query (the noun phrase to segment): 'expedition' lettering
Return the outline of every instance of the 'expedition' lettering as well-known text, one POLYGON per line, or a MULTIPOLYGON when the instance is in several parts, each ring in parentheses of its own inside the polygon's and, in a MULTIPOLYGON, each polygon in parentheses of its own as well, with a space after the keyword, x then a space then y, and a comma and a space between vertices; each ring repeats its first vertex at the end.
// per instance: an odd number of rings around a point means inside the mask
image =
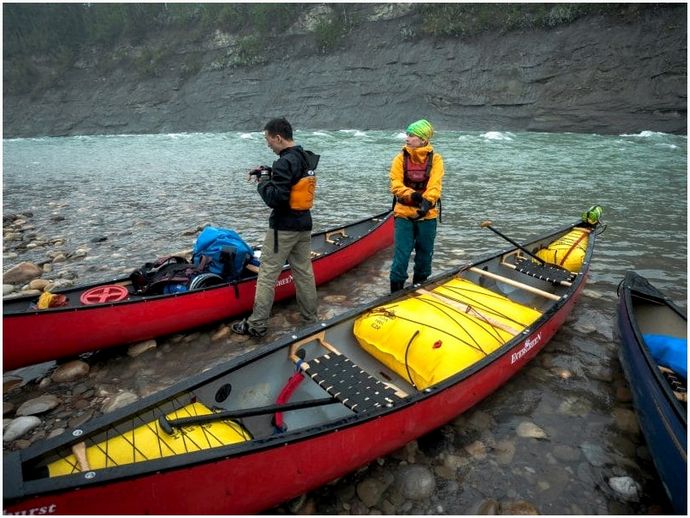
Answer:
POLYGON ((511 364, 515 363, 519 360, 533 348, 541 342, 541 331, 531 340, 528 338, 521 349, 511 355, 511 364))

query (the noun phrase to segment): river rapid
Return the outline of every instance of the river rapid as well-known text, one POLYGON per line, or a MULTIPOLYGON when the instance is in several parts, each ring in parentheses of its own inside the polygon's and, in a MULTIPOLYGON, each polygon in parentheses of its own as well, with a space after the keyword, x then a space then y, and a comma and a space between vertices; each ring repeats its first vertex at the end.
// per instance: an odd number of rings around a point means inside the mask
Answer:
MULTIPOLYGON (((542 353, 516 377, 463 416, 398 452, 270 512, 333 514, 465 514, 534 511, 544 514, 651 514, 671 512, 633 413, 630 396, 617 356, 615 332, 616 288, 627 270, 636 270, 685 309, 687 296, 687 137, 650 132, 628 135, 439 131, 433 138, 434 149, 444 157, 443 214, 436 241, 433 268, 436 273, 509 244, 478 224, 486 220, 518 242, 575 220, 594 203, 604 208, 605 232, 598 238, 588 284, 569 319, 542 353), (433 485, 429 498, 415 498, 403 490, 406 476, 433 485), (611 480, 629 480, 636 491, 621 491, 611 480)), ((237 229, 249 243, 260 244, 270 214, 246 176, 247 170, 275 159, 259 131, 229 133, 95 136, 3 140, 3 216, 28 215, 33 240, 56 245, 25 247, 4 239, 3 271, 22 261, 43 262, 59 247, 69 260, 54 263, 44 278, 71 283, 97 282, 125 274, 149 260, 192 248, 197 230, 207 224, 237 229)), ((404 140, 403 132, 351 130, 296 131, 296 142, 320 155, 316 204, 313 210, 315 229, 323 229, 385 210, 392 203, 388 188, 388 167, 404 140)), ((215 338, 216 328, 160 339, 156 349, 132 358, 125 347, 86 358, 92 369, 86 391, 98 386, 143 396, 292 331, 297 306, 292 301, 274 306, 270 335, 261 342, 215 338)), ((389 248, 319 290, 321 318, 329 318, 388 292, 389 248)), ((45 365, 4 375, 23 379, 20 385, 4 391, 4 402, 17 404, 51 388, 41 381, 55 365, 45 365)), ((69 400, 85 390, 61 389, 63 422, 69 419, 69 400)))

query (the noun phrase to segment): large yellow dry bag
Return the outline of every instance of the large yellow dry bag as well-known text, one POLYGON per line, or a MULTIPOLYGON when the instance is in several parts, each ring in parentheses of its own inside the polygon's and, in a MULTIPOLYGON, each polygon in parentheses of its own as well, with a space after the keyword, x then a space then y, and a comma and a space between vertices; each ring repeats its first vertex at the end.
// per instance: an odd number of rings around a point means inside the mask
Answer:
POLYGON ((576 273, 580 271, 587 251, 589 230, 581 228, 575 228, 565 235, 548 245, 548 247, 537 251, 536 256, 549 263, 561 266, 572 272, 576 273))
MULTIPOLYGON (((155 420, 86 448, 86 456, 90 469, 100 469, 128 464, 233 444, 251 439, 250 434, 238 423, 228 420, 221 420, 203 424, 180 427, 171 436, 162 430, 155 420)), ((54 477, 80 472, 79 463, 74 454, 48 465, 50 477, 54 477)), ((168 414, 167 418, 172 420, 187 417, 210 414, 211 410, 199 402, 195 402, 168 414)))
POLYGON ((354 326, 354 334, 364 349, 419 390, 438 383, 472 365, 501 346, 541 316, 539 312, 477 285, 465 279, 455 278, 429 292, 376 308, 356 319, 354 326))

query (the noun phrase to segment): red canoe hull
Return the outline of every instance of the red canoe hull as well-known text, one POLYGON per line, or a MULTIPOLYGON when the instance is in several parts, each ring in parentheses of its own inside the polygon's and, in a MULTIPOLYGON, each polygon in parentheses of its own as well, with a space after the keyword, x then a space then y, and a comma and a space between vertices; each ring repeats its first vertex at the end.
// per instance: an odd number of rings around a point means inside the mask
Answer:
MULTIPOLYGON (((134 301, 49 312, 35 312, 3 316, 3 370, 8 371, 24 366, 75 355, 94 350, 141 341, 190 329, 250 312, 254 301, 256 277, 236 284, 171 295, 167 295, 134 301)), ((348 271, 393 243, 393 217, 387 217, 384 222, 359 239, 329 254, 325 254, 312 261, 316 284, 323 284, 348 271)), ((275 301, 285 300, 295 295, 295 288, 290 270, 285 270, 276 282, 275 301)))
POLYGON ((355 469, 378 457, 391 453, 412 440, 450 421, 492 393, 526 365, 551 339, 570 313, 585 283, 584 277, 578 288, 541 327, 537 328, 498 359, 460 381, 439 389, 436 395, 382 416, 284 445, 219 460, 97 486, 84 486, 77 490, 25 499, 21 504, 6 506, 5 512, 27 514, 49 513, 70 514, 246 514, 259 512, 318 487, 355 469))

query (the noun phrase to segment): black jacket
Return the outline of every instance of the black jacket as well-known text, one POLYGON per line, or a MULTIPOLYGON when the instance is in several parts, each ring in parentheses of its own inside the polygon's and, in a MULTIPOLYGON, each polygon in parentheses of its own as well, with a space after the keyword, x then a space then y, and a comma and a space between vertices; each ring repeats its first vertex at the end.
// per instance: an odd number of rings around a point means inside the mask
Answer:
POLYGON ((319 156, 304 150, 299 145, 284 149, 280 152, 279 157, 272 165, 272 174, 270 178, 260 182, 257 189, 264 202, 273 210, 269 219, 269 227, 276 230, 299 231, 312 231, 312 220, 310 210, 292 210, 289 204, 291 188, 303 175, 309 169, 314 170, 318 164, 319 156))

